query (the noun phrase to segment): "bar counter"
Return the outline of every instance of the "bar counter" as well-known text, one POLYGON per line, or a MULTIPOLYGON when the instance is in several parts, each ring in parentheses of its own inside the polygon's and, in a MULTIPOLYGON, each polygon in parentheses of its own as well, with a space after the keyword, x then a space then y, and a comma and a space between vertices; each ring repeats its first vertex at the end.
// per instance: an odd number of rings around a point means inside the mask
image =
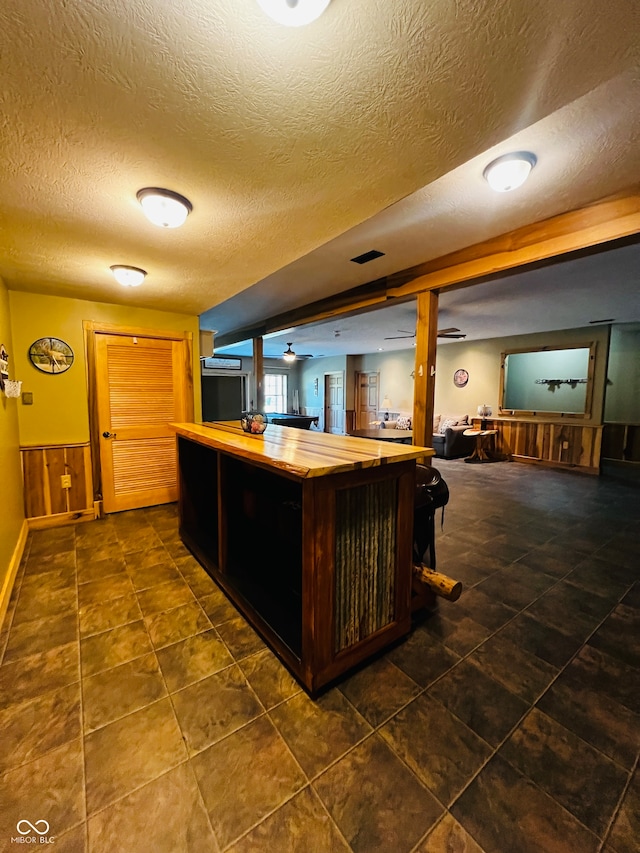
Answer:
POLYGON ((180 492, 179 505, 181 538, 203 566, 311 695, 356 665, 408 633, 410 626, 415 459, 435 455, 432 449, 308 431, 270 424, 262 436, 243 433, 236 421, 205 424, 172 424, 177 436, 180 492))

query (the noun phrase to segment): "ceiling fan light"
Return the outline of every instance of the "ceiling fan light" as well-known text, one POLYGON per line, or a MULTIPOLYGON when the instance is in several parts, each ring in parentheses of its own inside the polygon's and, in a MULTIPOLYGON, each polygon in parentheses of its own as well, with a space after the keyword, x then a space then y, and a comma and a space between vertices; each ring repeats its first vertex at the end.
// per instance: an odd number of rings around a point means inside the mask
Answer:
POLYGON ((147 218, 154 224, 160 227, 176 228, 182 225, 193 208, 189 200, 175 192, 159 188, 148 187, 139 190, 136 196, 147 218))
POLYGON ((295 361, 296 357, 295 352, 291 350, 291 343, 287 343, 288 348, 283 354, 283 359, 287 362, 291 362, 295 361))
POLYGON ((148 273, 142 269, 130 266, 122 265, 112 265, 110 269, 116 280, 122 285, 132 287, 140 285, 148 273))
POLYGON ((329 5, 330 0, 257 0, 258 4, 266 14, 278 23, 294 27, 306 25, 319 17, 329 5))
POLYGON ((507 192, 517 188, 525 182, 537 161, 536 156, 530 152, 513 152, 499 157, 487 165, 483 172, 483 176, 494 191, 501 192, 507 192))

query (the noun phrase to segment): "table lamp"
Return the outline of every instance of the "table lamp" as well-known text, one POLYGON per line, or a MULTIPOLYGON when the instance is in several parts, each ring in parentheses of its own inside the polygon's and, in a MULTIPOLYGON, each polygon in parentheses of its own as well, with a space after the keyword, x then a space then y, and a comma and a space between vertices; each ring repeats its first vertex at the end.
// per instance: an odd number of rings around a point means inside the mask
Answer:
POLYGON ((487 428, 486 419, 492 415, 492 410, 490 406, 485 404, 478 406, 477 411, 478 416, 482 419, 481 422, 481 430, 485 430, 487 428))
POLYGON ((384 420, 387 421, 389 420, 389 411, 392 407, 392 403, 389 398, 385 396, 382 402, 382 409, 386 410, 384 416, 384 420))

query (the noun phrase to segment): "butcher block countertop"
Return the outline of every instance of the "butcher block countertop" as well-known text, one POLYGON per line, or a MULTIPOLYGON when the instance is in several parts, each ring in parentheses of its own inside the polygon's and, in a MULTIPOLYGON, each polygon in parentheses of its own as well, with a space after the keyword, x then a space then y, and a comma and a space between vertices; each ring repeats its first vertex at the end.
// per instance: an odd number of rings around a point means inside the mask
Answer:
POLYGON ((397 444, 349 436, 336 435, 269 424, 263 435, 254 435, 244 432, 237 421, 197 423, 177 423, 171 424, 177 435, 226 453, 245 458, 256 464, 277 469, 303 479, 328 475, 400 462, 435 455, 435 451, 431 448, 397 444))

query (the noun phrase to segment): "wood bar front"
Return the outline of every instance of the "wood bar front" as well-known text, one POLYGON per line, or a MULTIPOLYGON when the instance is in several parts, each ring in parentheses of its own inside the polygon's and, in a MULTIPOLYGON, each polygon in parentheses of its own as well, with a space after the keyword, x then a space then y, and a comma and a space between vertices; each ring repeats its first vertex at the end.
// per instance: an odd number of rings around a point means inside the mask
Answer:
POLYGON ((178 439, 180 534, 186 545, 311 695, 348 670, 406 634, 410 630, 415 459, 434 455, 433 449, 306 431, 271 424, 262 436, 244 434, 234 421, 212 424, 173 424, 178 439))

